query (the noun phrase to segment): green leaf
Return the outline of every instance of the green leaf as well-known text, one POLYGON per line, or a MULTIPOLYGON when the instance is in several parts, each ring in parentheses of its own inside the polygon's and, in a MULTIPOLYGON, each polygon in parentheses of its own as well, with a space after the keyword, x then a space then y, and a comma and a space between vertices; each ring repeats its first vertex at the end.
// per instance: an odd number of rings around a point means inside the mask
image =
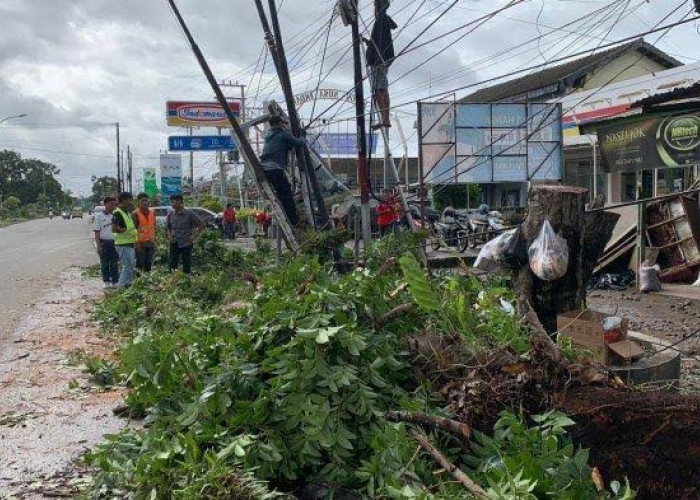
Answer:
POLYGON ((411 254, 405 254, 400 258, 399 262, 410 291, 415 301, 421 309, 427 312, 437 312, 440 308, 440 303, 425 273, 416 260, 411 254))

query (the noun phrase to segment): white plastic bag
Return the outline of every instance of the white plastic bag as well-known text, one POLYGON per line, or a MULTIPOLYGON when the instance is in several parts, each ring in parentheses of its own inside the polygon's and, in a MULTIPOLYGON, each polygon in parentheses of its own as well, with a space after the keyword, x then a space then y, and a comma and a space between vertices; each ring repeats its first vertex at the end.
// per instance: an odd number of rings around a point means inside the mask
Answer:
POLYGON ((645 260, 641 265, 639 270, 640 290, 642 292, 659 291, 662 289, 659 277, 660 266, 658 265, 651 266, 648 261, 645 260))
POLYGON ((485 244, 480 251, 474 265, 475 268, 492 273, 499 273, 505 271, 502 265, 502 254, 503 250, 515 233, 515 230, 510 230, 502 234, 485 244))
POLYGON ((542 280, 547 281, 552 281, 562 277, 567 273, 569 258, 569 252, 568 245, 565 239, 558 236, 554 231, 548 220, 545 220, 539 234, 530 247, 528 251, 530 268, 535 275, 542 280))

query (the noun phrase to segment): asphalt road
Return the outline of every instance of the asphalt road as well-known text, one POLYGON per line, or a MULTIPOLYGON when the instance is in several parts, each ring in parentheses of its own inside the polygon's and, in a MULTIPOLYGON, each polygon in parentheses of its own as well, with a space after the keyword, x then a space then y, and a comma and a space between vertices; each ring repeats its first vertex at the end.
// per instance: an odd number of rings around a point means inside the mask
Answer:
POLYGON ((77 219, 65 221, 60 218, 37 220, 10 226, 0 229, 0 351, 3 349, 17 323, 45 291, 49 287, 55 284, 60 274, 71 266, 88 266, 98 262, 98 258, 91 243, 90 227, 86 216, 85 220, 77 219))

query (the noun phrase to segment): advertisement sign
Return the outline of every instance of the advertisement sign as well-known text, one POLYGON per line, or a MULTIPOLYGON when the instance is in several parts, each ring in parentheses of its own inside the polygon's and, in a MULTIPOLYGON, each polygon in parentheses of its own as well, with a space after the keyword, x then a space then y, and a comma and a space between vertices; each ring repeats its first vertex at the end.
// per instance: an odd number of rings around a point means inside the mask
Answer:
MULTIPOLYGON (((358 150, 357 145, 357 135, 346 133, 323 133, 311 138, 311 142, 322 154, 339 155, 356 155, 358 150)), ((377 147, 378 134, 367 134, 368 146, 368 154, 375 155, 377 147)))
POLYGON ((222 151, 237 150, 236 144, 232 137, 228 135, 214 135, 210 136, 172 136, 168 137, 168 151, 222 151))
MULTIPOLYGON (((166 104, 167 126, 188 127, 211 127, 230 128, 230 124, 222 107, 216 102, 169 101, 166 104)), ((237 101, 230 101, 229 105, 236 116, 240 115, 241 104, 237 101)))
POLYGON ((160 157, 161 183, 161 190, 163 198, 166 199, 175 194, 182 194, 182 159, 180 155, 161 154, 160 157))
POLYGON ((144 168, 142 171, 143 184, 144 192, 148 194, 151 199, 155 198, 157 194, 156 169, 154 168, 144 168))
POLYGON ((692 165, 700 164, 700 112, 687 113, 647 117, 620 124, 597 128, 597 135, 605 172, 629 172, 641 170, 692 165))
POLYGON ((468 183, 523 182, 534 180, 557 180, 561 178, 562 152, 561 105, 556 104, 534 103, 419 103, 420 131, 419 144, 424 174, 428 183, 468 183))

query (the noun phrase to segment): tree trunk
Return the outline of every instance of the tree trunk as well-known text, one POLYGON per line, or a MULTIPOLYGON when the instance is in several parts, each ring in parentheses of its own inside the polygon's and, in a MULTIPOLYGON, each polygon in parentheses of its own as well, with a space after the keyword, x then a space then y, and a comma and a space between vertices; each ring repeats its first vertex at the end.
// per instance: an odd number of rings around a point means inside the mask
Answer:
POLYGON ((591 277, 592 270, 610 238, 619 215, 601 211, 586 213, 587 189, 568 186, 533 186, 529 191, 528 214, 522 226, 522 233, 528 249, 538 235, 545 220, 548 220, 557 234, 566 239, 569 251, 569 261, 566 274, 562 278, 552 281, 543 281, 536 277, 527 265, 516 273, 514 283, 519 302, 525 309, 528 303, 532 306, 544 328, 550 334, 556 331, 556 316, 561 313, 584 307, 587 285, 591 277))

